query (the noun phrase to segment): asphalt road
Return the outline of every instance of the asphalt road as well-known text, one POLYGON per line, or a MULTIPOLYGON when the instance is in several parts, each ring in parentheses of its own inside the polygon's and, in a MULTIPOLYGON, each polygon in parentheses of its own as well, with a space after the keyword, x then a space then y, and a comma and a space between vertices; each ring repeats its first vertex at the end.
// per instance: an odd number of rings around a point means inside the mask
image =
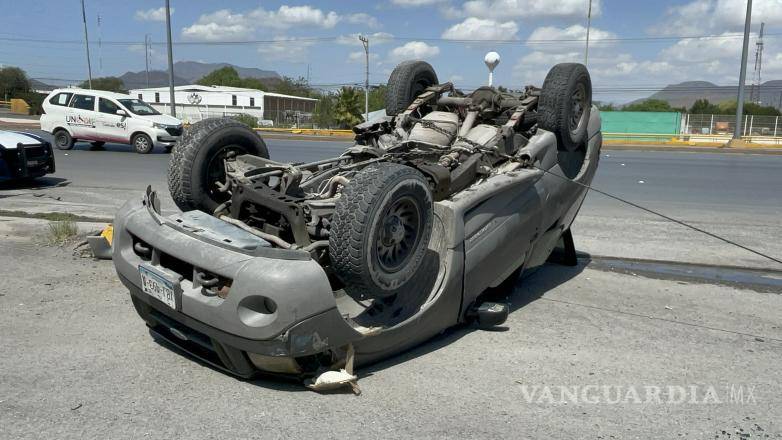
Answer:
POLYGON ((479 331, 471 327, 455 328, 408 352, 358 371, 362 394, 314 394, 298 383, 271 379, 239 381, 152 341, 109 262, 72 257, 70 248, 42 246, 38 238, 46 232, 47 222, 4 218, 0 220, 0 280, 0 348, 0 439, 102 439, 397 438, 688 439, 773 438, 782 437, 782 395, 778 367, 782 363, 781 290, 773 292, 684 278, 663 279, 619 271, 584 261, 577 267, 548 266, 520 283, 508 300, 513 310, 505 325, 495 331, 479 331), (657 401, 647 389, 660 390, 657 401), (561 390, 576 394, 575 401, 561 390))
MULTIPOLYGON (((362 395, 311 393, 297 383, 266 379, 241 382, 152 341, 109 262, 73 257, 71 249, 42 245, 48 222, 0 217, 0 316, 0 438, 378 438, 745 438, 782 438, 782 393, 777 366, 782 363, 781 272, 750 271, 734 276, 749 282, 732 282, 730 270, 678 264, 665 266, 623 261, 632 258, 768 268, 768 261, 592 193, 574 227, 578 249, 594 255, 573 268, 548 266, 519 283, 508 299, 512 312, 505 326, 494 332, 458 327, 408 352, 359 371, 362 395), (660 401, 648 398, 649 389, 661 389, 660 401), (577 392, 576 403, 561 392, 577 392), (618 262, 597 255, 621 258, 618 262)), ((776 255, 781 255, 780 194, 782 156, 604 151, 595 186, 776 255)), ((57 153, 58 173, 32 186, 0 186, 0 210, 61 211, 108 216, 127 198, 138 196, 151 183, 165 196, 166 153, 142 156, 111 145, 106 151, 89 151, 84 147, 57 153)), ((269 140, 272 157, 279 160, 311 161, 341 152, 342 143, 269 140)))
MULTIPOLYGON (((774 256, 782 257, 782 242, 772 239, 782 234, 782 155, 604 150, 594 187, 697 226, 774 256)), ((166 175, 168 155, 160 149, 149 155, 138 155, 126 146, 110 145, 103 151, 91 151, 88 144, 79 144, 72 151, 56 151, 58 171, 53 177, 41 179, 40 188, 33 188, 33 198, 28 188, 8 187, 0 193, 0 210, 62 210, 108 218, 128 198, 138 196, 148 184, 159 190, 166 210, 175 209, 167 194, 166 175)), ((617 257, 690 262, 694 263, 779 268, 778 264, 701 234, 697 233, 601 195, 591 192, 574 227, 578 249, 598 255, 617 257)), ((340 154, 349 142, 267 139, 271 157, 280 161, 312 161, 340 154)))

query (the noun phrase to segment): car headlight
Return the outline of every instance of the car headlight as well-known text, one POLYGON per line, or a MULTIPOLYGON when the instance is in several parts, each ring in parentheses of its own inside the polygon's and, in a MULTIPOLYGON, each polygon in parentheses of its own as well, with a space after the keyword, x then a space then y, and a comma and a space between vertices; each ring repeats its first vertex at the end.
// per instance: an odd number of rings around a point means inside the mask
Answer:
POLYGON ((153 127, 155 128, 164 130, 168 128, 168 125, 164 124, 157 123, 153 123, 153 127))

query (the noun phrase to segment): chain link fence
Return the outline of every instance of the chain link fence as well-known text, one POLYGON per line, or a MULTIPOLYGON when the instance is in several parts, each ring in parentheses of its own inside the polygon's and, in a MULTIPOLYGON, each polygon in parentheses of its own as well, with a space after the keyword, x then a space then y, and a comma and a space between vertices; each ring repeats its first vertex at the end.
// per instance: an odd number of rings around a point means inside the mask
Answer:
MULTIPOLYGON (((682 118, 682 124, 681 133, 689 135, 733 135, 736 127, 736 115, 731 115, 684 114, 682 118)), ((774 116, 745 115, 742 130, 742 136, 754 136, 775 137, 782 136, 782 125, 780 125, 780 117, 774 116)))

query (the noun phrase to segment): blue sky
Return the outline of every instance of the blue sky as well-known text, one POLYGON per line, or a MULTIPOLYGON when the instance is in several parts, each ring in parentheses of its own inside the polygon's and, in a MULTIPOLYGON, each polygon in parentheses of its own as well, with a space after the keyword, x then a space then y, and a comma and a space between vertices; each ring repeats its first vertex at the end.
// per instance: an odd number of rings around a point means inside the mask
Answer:
MULTIPOLYGON (((304 0, 300 2, 171 0, 174 40, 190 44, 175 46, 174 59, 219 62, 274 70, 288 76, 305 76, 309 65, 312 84, 350 83, 363 81, 363 52, 355 34, 370 34, 372 58, 370 82, 382 83, 399 60, 414 57, 428 60, 435 66, 442 81, 449 79, 466 88, 482 85, 488 75, 481 59, 487 50, 498 50, 503 60, 494 77, 501 84, 517 88, 530 83, 540 84, 548 68, 557 62, 582 61, 588 0, 543 1, 539 0, 422 0, 340 1, 304 0), (215 45, 222 42, 272 41, 265 43, 215 45), (512 40, 505 43, 462 40, 512 40)), ((686 80, 707 80, 723 85, 737 82, 745 0, 594 0, 594 11, 590 68, 596 88, 596 99, 622 101, 649 94, 646 89, 686 80)), ((38 0, 31 2, 0 0, 5 19, 0 34, 0 64, 22 66, 32 78, 85 79, 86 75, 80 4, 79 0, 38 0), (22 41, 18 39, 45 39, 51 42, 22 41)), ((86 0, 94 77, 144 70, 144 55, 141 43, 148 33, 156 43, 166 40, 160 0, 117 1, 86 0), (98 36, 105 43, 98 49, 98 36), (96 16, 102 16, 99 29, 96 16)), ((777 49, 782 30, 782 0, 755 0, 754 31, 764 19, 767 27, 764 79, 782 79, 782 53, 777 49)), ((165 69, 164 46, 155 45, 151 67, 165 69)))

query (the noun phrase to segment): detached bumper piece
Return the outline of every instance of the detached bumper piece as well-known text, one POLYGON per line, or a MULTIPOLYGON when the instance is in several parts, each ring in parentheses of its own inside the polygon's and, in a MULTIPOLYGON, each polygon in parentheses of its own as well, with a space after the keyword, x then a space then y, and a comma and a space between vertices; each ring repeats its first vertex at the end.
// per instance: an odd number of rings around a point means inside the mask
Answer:
POLYGON ((10 177, 15 178, 31 178, 38 177, 55 172, 55 162, 52 147, 48 142, 34 144, 17 144, 17 149, 10 149, 0 146, 0 155, 7 166, 10 177))

